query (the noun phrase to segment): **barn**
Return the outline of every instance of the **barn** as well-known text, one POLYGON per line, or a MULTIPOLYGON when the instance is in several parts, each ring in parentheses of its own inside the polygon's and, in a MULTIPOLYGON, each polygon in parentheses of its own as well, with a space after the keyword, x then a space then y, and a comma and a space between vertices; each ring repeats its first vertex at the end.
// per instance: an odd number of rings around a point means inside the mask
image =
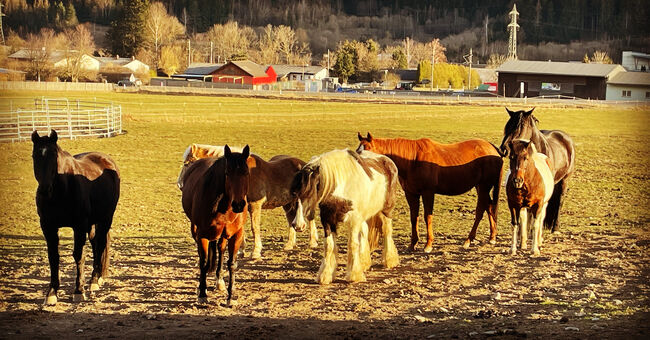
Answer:
POLYGON ((566 62, 526 61, 512 60, 504 63, 496 70, 498 74, 498 93, 508 97, 524 97, 553 96, 557 95, 589 99, 606 99, 607 83, 608 79, 625 70, 621 65, 609 64, 594 64, 566 62), (521 88, 523 82, 523 94, 521 88))
POLYGON ((244 61, 232 61, 227 63, 213 72, 212 73, 212 82, 254 85, 276 83, 277 75, 272 66, 266 67, 246 60, 244 61))

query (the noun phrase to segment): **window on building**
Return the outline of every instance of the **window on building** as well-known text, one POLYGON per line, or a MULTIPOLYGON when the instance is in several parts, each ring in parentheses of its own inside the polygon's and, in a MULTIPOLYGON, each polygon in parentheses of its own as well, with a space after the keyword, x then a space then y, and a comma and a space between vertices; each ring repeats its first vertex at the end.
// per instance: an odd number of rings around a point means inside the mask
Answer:
POLYGON ((631 90, 623 90, 622 93, 622 97, 631 97, 631 90))
POLYGON ((650 92, 645 92, 645 97, 646 99, 650 98, 650 92))

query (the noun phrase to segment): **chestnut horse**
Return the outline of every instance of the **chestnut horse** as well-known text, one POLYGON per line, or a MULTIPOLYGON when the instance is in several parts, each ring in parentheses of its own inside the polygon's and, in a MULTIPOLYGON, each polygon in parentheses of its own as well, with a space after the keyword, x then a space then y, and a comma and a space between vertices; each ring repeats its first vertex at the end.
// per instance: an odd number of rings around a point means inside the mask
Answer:
MULTIPOLYGON (((261 210, 283 207, 288 224, 288 239, 284 249, 291 250, 295 246, 296 238, 296 230, 289 224, 295 218, 295 211, 290 207, 292 198, 289 192, 290 185, 294 175, 305 163, 300 159, 284 155, 276 155, 267 162, 255 154, 251 154, 250 164, 250 182, 248 196, 248 207, 251 219, 251 225, 254 241, 254 247, 251 257, 256 259, 261 257, 262 246, 260 228, 261 210)), ((178 187, 183 188, 183 180, 187 167, 198 159, 209 157, 218 157, 223 155, 223 146, 215 146, 199 144, 191 144, 184 153, 184 164, 178 179, 178 187)), ((310 219, 310 237, 309 244, 312 248, 317 247, 317 240, 318 236, 315 221, 310 219)))
MULTIPOLYGON (((393 268, 399 264, 399 258, 392 237, 392 222, 391 215, 394 208, 397 183, 397 169, 394 163, 387 157, 369 152, 362 152, 361 155, 349 150, 334 150, 313 158, 294 177, 290 190, 296 199, 297 211, 293 223, 299 226, 305 224, 305 218, 313 219, 318 205, 325 233, 324 256, 317 278, 319 284, 330 284, 335 277, 337 264, 336 260, 338 249, 336 242, 337 225, 342 223, 348 228, 348 258, 346 279, 351 282, 365 281, 365 272, 371 265, 369 237, 369 228, 380 228, 384 238, 383 263, 386 268, 393 268)), ((378 238, 379 232, 371 233, 378 238)))
POLYGON ((458 195, 465 193, 475 187, 478 195, 474 224, 463 247, 468 248, 471 242, 475 239, 477 227, 483 216, 484 212, 488 213, 490 228, 490 243, 495 244, 497 231, 497 208, 503 161, 497 148, 492 144, 483 140, 470 140, 453 144, 441 144, 427 138, 412 140, 400 138, 392 139, 373 138, 369 132, 365 138, 358 132, 359 145, 357 151, 367 150, 388 156, 396 165, 399 171, 399 179, 409 206, 412 232, 409 250, 414 252, 419 240, 418 227, 420 196, 424 207, 424 215, 427 227, 427 241, 424 252, 431 252, 434 238, 432 220, 435 194, 458 195))
POLYGON ((97 152, 82 153, 72 156, 57 145, 57 132, 52 130, 49 136, 39 137, 37 130, 32 133, 33 150, 32 154, 35 178, 39 182, 36 194, 36 204, 41 226, 47 245, 51 276, 49 287, 44 304, 53 305, 57 303, 57 292, 60 286, 59 273, 59 240, 58 229, 64 227, 72 227, 74 235, 73 257, 76 265, 76 280, 73 301, 78 302, 84 300, 84 264, 85 260, 84 247, 87 234, 92 246, 93 256, 93 268, 90 287, 91 292, 98 290, 108 272, 109 263, 110 231, 114 214, 120 196, 120 175, 116 164, 108 155, 97 152))
POLYGON ((507 196, 513 230, 513 238, 511 251, 514 256, 517 250, 517 236, 519 228, 521 236, 521 249, 527 249, 527 233, 531 226, 533 230, 532 252, 534 256, 540 254, 539 247, 542 240, 542 234, 541 221, 543 221, 547 206, 553 192, 554 182, 550 160, 547 156, 537 151, 534 144, 526 140, 514 140, 509 143, 510 155, 510 170, 506 185, 507 196))
POLYGON ((216 269, 217 286, 220 291, 225 287, 221 271, 224 251, 228 248, 229 258, 227 264, 229 273, 228 298, 227 302, 229 306, 234 298, 233 289, 237 264, 237 253, 243 239, 243 228, 246 218, 247 195, 250 176, 248 162, 250 151, 248 146, 244 147, 242 153, 233 153, 227 145, 224 145, 224 156, 219 158, 204 158, 196 161, 187 169, 182 190, 182 203, 184 211, 191 223, 192 235, 196 242, 198 250, 200 272, 198 292, 198 302, 207 302, 206 285, 206 274, 216 269), (218 251, 218 262, 215 267, 214 246, 218 251))
POLYGON ((544 226, 554 232, 559 229, 559 213, 562 206, 564 197, 568 187, 568 180, 575 170, 575 146, 570 136, 565 132, 558 130, 539 130, 537 126, 538 121, 536 117, 532 115, 533 109, 529 111, 511 111, 505 108, 510 117, 504 128, 504 137, 500 147, 501 151, 507 155, 509 151, 508 146, 510 141, 517 139, 530 140, 535 146, 538 151, 548 156, 554 166, 552 170, 555 184, 552 197, 549 202, 547 212, 544 221, 544 226))

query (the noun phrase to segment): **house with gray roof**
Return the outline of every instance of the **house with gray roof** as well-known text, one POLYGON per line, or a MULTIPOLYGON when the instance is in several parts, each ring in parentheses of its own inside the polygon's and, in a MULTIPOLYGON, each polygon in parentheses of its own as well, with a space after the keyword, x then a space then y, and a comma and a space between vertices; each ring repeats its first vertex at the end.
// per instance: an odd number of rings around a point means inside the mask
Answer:
POLYGON ((620 72, 609 79, 607 83, 606 100, 631 101, 643 101, 650 102, 650 73, 646 72, 620 72))

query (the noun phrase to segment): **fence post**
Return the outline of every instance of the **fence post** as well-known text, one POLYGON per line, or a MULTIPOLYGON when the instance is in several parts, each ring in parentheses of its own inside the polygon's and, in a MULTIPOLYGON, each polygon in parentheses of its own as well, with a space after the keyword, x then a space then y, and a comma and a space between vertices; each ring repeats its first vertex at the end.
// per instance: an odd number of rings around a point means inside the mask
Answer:
POLYGON ((70 139, 73 139, 72 126, 72 117, 70 109, 69 101, 67 101, 67 111, 68 127, 69 135, 70 139))

